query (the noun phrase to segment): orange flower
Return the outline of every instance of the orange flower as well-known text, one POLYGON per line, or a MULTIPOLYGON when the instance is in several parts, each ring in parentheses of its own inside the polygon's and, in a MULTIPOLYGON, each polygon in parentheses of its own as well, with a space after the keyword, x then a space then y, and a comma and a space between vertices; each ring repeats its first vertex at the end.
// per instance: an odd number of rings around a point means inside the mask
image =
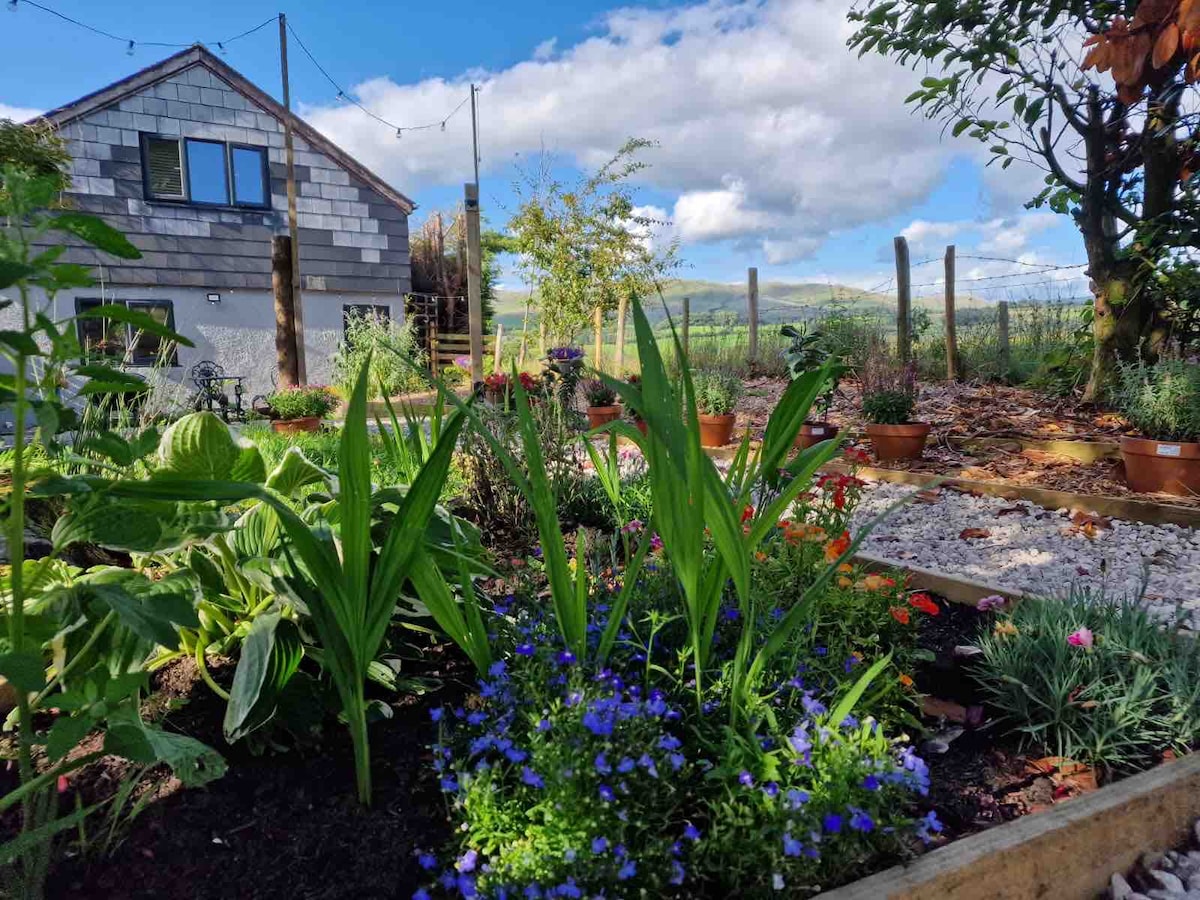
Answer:
POLYGON ((901 674, 898 679, 902 686, 909 688, 913 687, 914 683, 913 679, 906 674, 901 674))
POLYGON ((894 619, 901 624, 906 625, 910 624, 910 615, 908 610, 902 607, 893 606, 889 608, 889 612, 894 619))
POLYGON ((792 527, 792 523, 791 519, 780 519, 778 523, 775 527, 780 529, 782 531, 786 531, 792 527))
POLYGON ((853 585, 853 581, 849 578, 845 576, 839 576, 837 580, 838 586, 844 588, 848 588, 853 585))
POLYGON ((994 627, 994 634, 999 637, 1015 636, 1019 633, 1019 629, 1010 620, 1001 620, 996 623, 994 627))
POLYGON ((875 574, 869 574, 862 579, 859 583, 859 587, 865 590, 876 591, 896 586, 894 580, 888 577, 875 574))
POLYGON ((918 593, 911 596, 908 601, 911 606, 931 616, 936 616, 940 614, 940 609, 936 603, 925 593, 918 593))
POLYGON ((851 543, 851 539, 848 531, 844 531, 840 537, 829 542, 825 548, 825 557, 828 562, 836 562, 841 556, 849 547, 851 543))
POLYGON ((837 572, 845 574, 853 571, 853 566, 849 563, 843 563, 838 566, 837 572))
POLYGON ((758 562, 762 562, 766 560, 767 556, 764 552, 760 551, 756 551, 755 558, 758 562))
POLYGON ((785 528, 785 539, 790 543, 795 544, 801 541, 818 543, 824 541, 827 535, 824 529, 819 526, 802 523, 798 523, 785 528))

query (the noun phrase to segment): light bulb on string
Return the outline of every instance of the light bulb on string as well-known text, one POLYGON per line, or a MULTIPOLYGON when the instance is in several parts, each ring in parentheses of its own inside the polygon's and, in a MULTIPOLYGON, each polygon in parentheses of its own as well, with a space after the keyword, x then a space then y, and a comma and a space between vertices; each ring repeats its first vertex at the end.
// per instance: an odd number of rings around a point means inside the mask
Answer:
POLYGON ((8 7, 10 12, 16 12, 18 8, 18 0, 8 0, 8 7))
POLYGON ((446 129, 446 124, 443 120, 442 125, 442 131, 445 131, 446 129))
POLYGON ((222 55, 226 55, 227 51, 223 43, 221 42, 217 42, 217 46, 222 55))
POLYGON ((402 138, 402 129, 397 127, 396 132, 396 136, 397 140, 402 138))
POLYGON ((134 56, 135 42, 129 39, 128 44, 126 51, 126 55, 130 56, 134 56))

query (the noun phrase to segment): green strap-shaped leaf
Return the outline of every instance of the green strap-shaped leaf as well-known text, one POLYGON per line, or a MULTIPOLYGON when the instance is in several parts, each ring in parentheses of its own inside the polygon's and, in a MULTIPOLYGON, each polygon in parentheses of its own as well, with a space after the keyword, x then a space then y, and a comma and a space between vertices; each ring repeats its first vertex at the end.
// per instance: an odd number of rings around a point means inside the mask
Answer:
POLYGON ((145 311, 116 304, 105 304, 82 311, 75 317, 81 319, 100 319, 126 324, 139 331, 154 335, 182 346, 193 347, 193 342, 187 338, 162 324, 145 311))

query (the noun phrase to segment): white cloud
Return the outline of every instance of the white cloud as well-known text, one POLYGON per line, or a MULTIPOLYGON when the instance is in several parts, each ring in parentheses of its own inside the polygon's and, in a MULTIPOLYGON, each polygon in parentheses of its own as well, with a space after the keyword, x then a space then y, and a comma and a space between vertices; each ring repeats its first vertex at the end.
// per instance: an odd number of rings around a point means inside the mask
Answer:
POLYGON ((557 38, 552 37, 543 41, 536 46, 532 54, 534 61, 543 61, 551 59, 555 55, 557 48, 557 38))
POLYGON ((0 119, 9 119, 15 122, 24 122, 40 114, 42 110, 16 106, 0 103, 0 119))
MULTIPOLYGON (((683 240, 751 240, 780 263, 808 255, 831 233, 888 217, 926 197, 955 153, 976 152, 967 141, 941 143, 940 128, 911 113, 903 101, 920 77, 879 56, 858 57, 844 46, 851 31, 843 0, 764 0, 758 3, 711 0, 675 9, 624 8, 604 17, 597 35, 568 48, 544 42, 530 59, 502 70, 401 85, 383 77, 354 88, 363 103, 391 121, 419 123, 438 120, 466 96, 470 80, 481 84, 480 129, 484 172, 500 178, 514 158, 550 151, 586 167, 603 162, 630 134, 657 140, 660 146, 645 156, 653 167, 640 177, 674 199, 673 219, 683 240)), ((351 106, 304 108, 310 121, 404 191, 465 180, 470 168, 469 117, 460 112, 442 131, 407 132, 401 140, 351 106)))

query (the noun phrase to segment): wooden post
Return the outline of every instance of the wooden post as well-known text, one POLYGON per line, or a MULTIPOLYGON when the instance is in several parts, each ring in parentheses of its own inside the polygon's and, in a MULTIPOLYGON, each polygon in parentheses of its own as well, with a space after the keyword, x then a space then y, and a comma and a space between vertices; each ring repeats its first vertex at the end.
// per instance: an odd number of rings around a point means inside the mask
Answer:
POLYGON ((281 235, 272 238, 272 282, 276 325, 275 338, 279 377, 282 387, 295 387, 299 382, 296 324, 294 315, 292 277, 293 272, 292 265, 291 242, 289 237, 281 235))
POLYGON ((598 305, 594 311, 593 320, 594 335, 593 358, 593 366, 597 372, 603 371, 603 309, 598 305))
POLYGON ((624 356, 626 329, 627 298, 623 295, 618 302, 614 367, 614 375, 621 377, 624 373, 624 356))
POLYGON ((300 269, 293 133, 290 105, 290 84, 288 68, 286 14, 279 13, 279 29, 283 103, 285 111, 284 130, 288 218, 290 242, 292 305, 294 327, 297 380, 298 385, 306 383, 306 368, 301 276, 300 269))
POLYGON ((1009 375, 1010 357, 1009 310, 1008 302, 1003 300, 998 303, 998 333, 1000 368, 999 376, 1003 380, 1007 380, 1009 375))
POLYGON ((956 336, 955 286, 956 266, 955 245, 950 245, 946 247, 944 263, 945 267, 945 334, 947 369, 947 377, 949 381, 956 381, 961 377, 956 336))
POLYGON ((756 267, 749 267, 748 272, 748 291, 747 295, 749 335, 749 362, 757 360, 758 350, 758 310, 759 300, 758 275, 756 267))
POLYGON ((544 322, 539 321, 539 355, 544 358, 547 352, 546 341, 547 336, 546 331, 546 326, 544 322))
POLYGON ((894 240, 897 288, 897 353, 902 364, 907 364, 911 358, 911 327, 910 316, 911 294, 910 265, 909 249, 905 237, 897 236, 894 240))
POLYGON ((504 327, 502 323, 497 325, 496 330, 494 351, 493 358, 493 372, 501 372, 502 356, 502 343, 504 335, 504 327))
POLYGON ((467 257, 468 309, 472 383, 477 384, 483 380, 483 325, 481 291, 481 257, 480 214, 477 184, 469 183, 464 186, 466 228, 467 234, 467 257))
POLYGON ((682 302, 683 306, 682 310, 681 331, 681 343, 685 356, 689 353, 690 308, 690 298, 684 297, 682 302))

